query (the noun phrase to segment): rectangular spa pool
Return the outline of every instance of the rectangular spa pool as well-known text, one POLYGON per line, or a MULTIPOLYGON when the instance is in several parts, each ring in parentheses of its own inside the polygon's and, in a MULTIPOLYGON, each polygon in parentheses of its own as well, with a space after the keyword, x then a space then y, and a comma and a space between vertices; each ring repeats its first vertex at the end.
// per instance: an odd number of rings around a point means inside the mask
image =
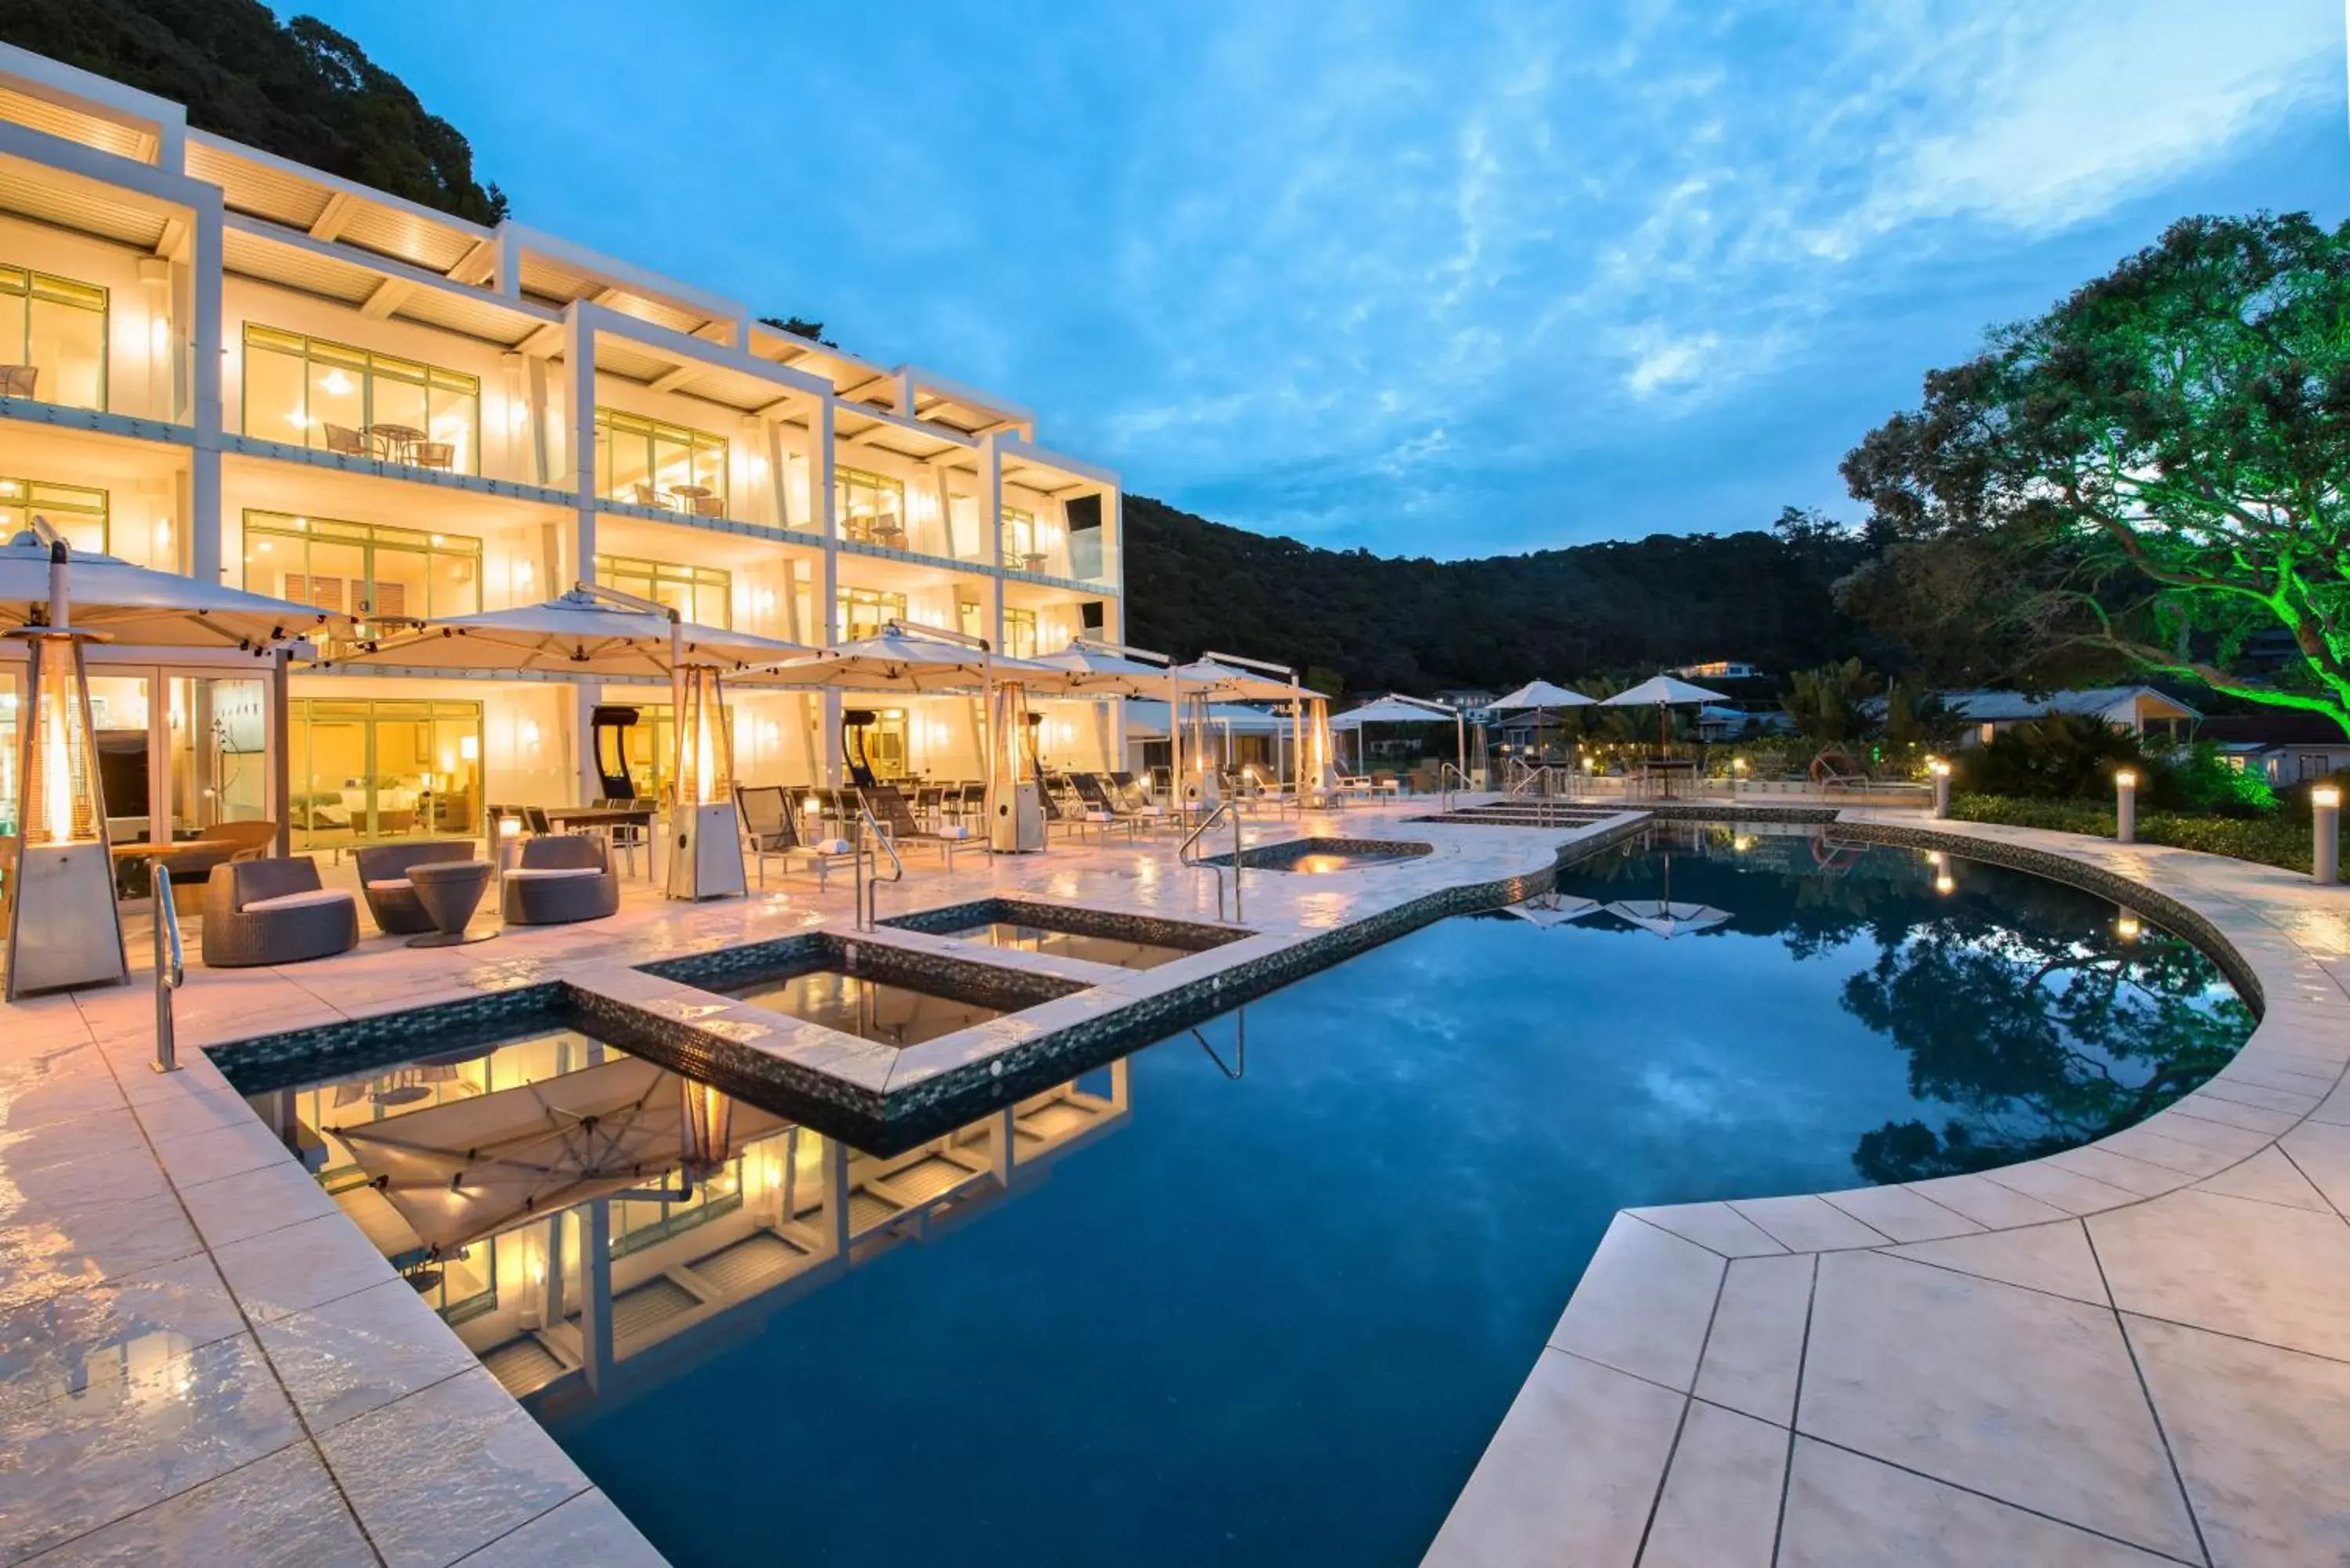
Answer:
POLYGON ((902 917, 884 923, 986 947, 1050 954, 1132 970, 1151 969, 1194 952, 1208 950, 1248 934, 1237 929, 1014 898, 993 898, 902 917))
POLYGON ((938 989, 928 989, 830 968, 819 968, 795 974, 726 986, 721 993, 875 1043, 900 1047, 910 1046, 999 1017, 1012 1010, 938 989))

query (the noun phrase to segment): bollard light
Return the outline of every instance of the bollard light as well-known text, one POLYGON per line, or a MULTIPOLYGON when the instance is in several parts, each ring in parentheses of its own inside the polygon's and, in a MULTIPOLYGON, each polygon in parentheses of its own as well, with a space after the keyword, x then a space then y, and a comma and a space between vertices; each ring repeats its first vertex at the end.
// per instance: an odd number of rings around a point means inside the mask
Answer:
POLYGON ((2115 929, 2118 940, 2125 943, 2135 942, 2142 933, 2142 919, 2135 912, 2124 907, 2118 909, 2115 929))
POLYGON ((1955 890, 1955 879, 1950 871, 1946 868, 1939 872, 1935 879, 1935 891, 1940 895, 1949 895, 1955 890))
POLYGON ((2320 883, 2330 886, 2339 881, 2339 847, 2338 836, 2341 792, 2337 786, 2321 785, 2311 790, 2313 815, 2313 877, 2320 883))
POLYGON ((2136 793, 2137 775, 2134 769, 2124 768, 2115 771, 2116 826, 2116 841, 2124 844, 2135 843, 2137 823, 2136 793))
POLYGON ((1951 765, 1945 760, 1936 757, 1929 759, 1929 767, 1932 776, 1934 806, 1933 815, 1936 819, 1948 819, 1950 814, 1951 765))

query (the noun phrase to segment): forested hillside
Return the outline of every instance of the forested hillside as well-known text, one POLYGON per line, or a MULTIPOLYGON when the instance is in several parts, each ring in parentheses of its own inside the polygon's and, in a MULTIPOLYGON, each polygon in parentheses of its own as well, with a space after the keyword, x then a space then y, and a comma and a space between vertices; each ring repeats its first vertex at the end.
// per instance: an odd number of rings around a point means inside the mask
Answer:
POLYGON ((476 182, 468 140, 447 121, 428 112, 400 79, 373 64, 356 43, 313 17, 298 16, 283 26, 259 0, 7 0, 0 5, 0 39, 186 105, 192 125, 475 222, 493 223, 504 214, 505 201, 495 186, 476 182))
POLYGON ((1392 689, 1423 692, 1449 685, 1513 686, 1536 675, 1561 680, 1607 673, 1647 675, 1660 667, 1712 659, 1750 659, 1776 673, 1873 649, 1834 602, 1832 585, 1866 556, 1859 541, 1796 513, 1774 529, 1721 536, 1668 535, 1450 563, 1320 549, 1217 524, 1139 495, 1125 501, 1130 641, 1187 655, 1207 647, 1337 672, 1350 691, 1392 689))

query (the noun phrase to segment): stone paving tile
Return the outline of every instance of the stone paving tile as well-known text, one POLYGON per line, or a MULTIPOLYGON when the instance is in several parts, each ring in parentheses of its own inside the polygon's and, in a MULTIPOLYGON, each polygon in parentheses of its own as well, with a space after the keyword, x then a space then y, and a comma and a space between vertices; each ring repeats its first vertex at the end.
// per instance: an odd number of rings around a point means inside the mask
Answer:
POLYGON ((19 1225, 136 1200, 170 1200, 171 1186, 161 1170, 150 1159, 125 1159, 118 1153, 98 1153, 0 1178, 0 1226, 19 1225))
POLYGON ((459 1560, 463 1568, 664 1568, 664 1563, 601 1490, 591 1490, 562 1504, 499 1540, 459 1560))
POLYGON ((208 1246, 217 1250, 251 1236, 280 1230, 317 1216, 340 1214, 335 1201, 298 1164, 289 1161, 186 1188, 179 1195, 208 1246))
POLYGON ((1730 1207, 1792 1251, 1819 1251, 1882 1245, 1891 1239, 1817 1197, 1805 1196, 1731 1201, 1730 1207))
POLYGON ((2076 1215, 2095 1212, 2136 1201, 2137 1195, 2125 1189, 2063 1168, 2045 1160, 2034 1160, 1983 1173, 1985 1179, 2036 1199, 2064 1211, 2076 1215))
MULTIPOLYGON (((2284 1110, 2251 1103, 2221 1094, 2199 1091, 2176 1106, 2177 1117, 2216 1123, 2256 1133, 2272 1135, 2296 1124, 2306 1114, 2306 1110, 2284 1110)), ((2178 1130, 2159 1119, 2146 1130, 2169 1137, 2178 1137, 2178 1130)))
POLYGON ((1788 1434, 1783 1428, 1700 1401, 1691 1402, 1639 1562, 1639 1568, 1771 1568, 1788 1458, 1788 1434))
POLYGON ((1816 1254, 1783 1254, 1732 1260, 1729 1264, 1694 1388, 1700 1397, 1783 1427, 1793 1422, 1816 1254))
POLYGON ((302 1312, 398 1278, 392 1267, 339 1210, 220 1247, 213 1253, 232 1293, 256 1323, 265 1323, 302 1312))
POLYGON ((2043 1163, 2082 1176, 2137 1197, 2152 1196, 2189 1184, 2194 1179, 2186 1173, 2166 1167, 2153 1165, 2099 1147, 2091 1146, 2049 1155, 2043 1163))
POLYGON ((1785 1252, 1787 1249, 1728 1205, 1719 1202, 1633 1209, 1625 1212, 1729 1258, 1785 1252))
POLYGON ((1889 1255, 2102 1306, 2110 1305, 2103 1278, 2080 1220, 2071 1220, 1975 1236, 1887 1249, 1889 1255))
POLYGON ((50 1398, 87 1389, 151 1345, 168 1342, 182 1353, 243 1333, 245 1323, 210 1259, 198 1253, 94 1285, 77 1286, 0 1314, 0 1411, 16 1410, 50 1398))
POLYGON ((112 1278, 133 1273, 203 1251, 202 1241, 177 1202, 142 1199, 0 1228, 0 1308, 13 1308, 112 1278))
POLYGON ((170 1096, 131 1103, 134 1113, 149 1137, 161 1142, 216 1129, 260 1125, 251 1107, 232 1091, 175 1085, 170 1096))
POLYGON ((1603 1237, 1548 1342, 1551 1346, 1686 1392, 1694 1379, 1723 1277, 1725 1261, 1700 1246, 1633 1219, 1619 1216, 1603 1237))
POLYGON ((244 1125, 231 1125, 154 1141, 154 1155, 173 1184, 182 1189, 290 1160, 285 1143, 258 1120, 250 1120, 244 1125))
POLYGON ((2280 1147, 2264 1149, 2246 1160, 2195 1184, 2198 1190, 2324 1212, 2331 1208, 2325 1198, 2280 1147))
POLYGON ((118 1158, 143 1152, 145 1136, 128 1105, 65 1122, 47 1124, 17 1132, 0 1134, 0 1168, 13 1179, 75 1159, 100 1154, 118 1158))
POLYGON ((312 1447, 298 1442, 31 1559, 36 1568, 371 1568, 379 1563, 312 1447))
POLYGON ((1578 1568, 1631 1568, 1660 1485, 1686 1399, 1655 1385, 1555 1350, 1544 1350, 1424 1560, 1424 1568, 1521 1568, 1533 1563, 1574 1563, 1578 1568))
POLYGON ((2332 1092, 2319 1106, 2310 1113, 2309 1121, 2336 1125, 2350 1125, 2350 1084, 2345 1084, 2332 1092))
POLYGON ((2192 1098, 2199 1109, 2212 1099, 2269 1110, 2298 1120, 2319 1104, 2324 1096, 2323 1093, 2263 1086, 2243 1077, 2220 1075, 2200 1087, 2192 1098))
POLYGON ((2176 1562, 1827 1445, 1799 1437, 1794 1445, 1777 1568, 2170 1568, 2176 1562))
POLYGON ((1993 1229, 2042 1223, 2066 1218, 2065 1211, 2009 1188, 1993 1183, 1978 1175, 1932 1179, 1906 1184, 1909 1189, 1984 1227, 1993 1229))
POLYGON ((2350 1225, 2338 1217, 2188 1190, 2089 1220, 2089 1229, 2116 1303, 2121 1310, 2341 1359, 2350 1359, 2350 1317, 2341 1307, 2350 1297, 2350 1225))
POLYGON ((2350 1215, 2350 1127, 2311 1122, 2282 1138, 2280 1147, 2296 1169, 2334 1210, 2350 1215))
POLYGON ((299 1426, 249 1336, 241 1335, 179 1355, 151 1354, 133 1346, 109 1377, 83 1393, 0 1415, 0 1563, 58 1545, 297 1441, 299 1426))
POLYGON ((1823 1199, 1855 1218, 1892 1241, 1915 1241, 1978 1232, 1982 1227, 1909 1189, 1897 1185, 1851 1189, 1823 1194, 1823 1199))
POLYGON ((2349 1365, 2124 1314, 2124 1319, 2217 1568, 2350 1563, 2350 1368, 2349 1365))
POLYGON ((490 1373, 476 1366, 317 1434, 317 1442, 333 1475, 390 1568, 438 1568, 515 1530, 588 1489, 586 1481, 553 1440, 503 1389, 490 1373))
POLYGON ((316 1432, 364 1414, 476 1365, 475 1355, 403 1280, 395 1276, 381 1283, 257 1326, 256 1335, 306 1421, 316 1432))
POLYGON ((1799 1431, 2156 1552, 2193 1560, 2200 1551, 2140 1382, 2112 1312, 1870 1251, 1822 1257, 1798 1410, 1799 1431))

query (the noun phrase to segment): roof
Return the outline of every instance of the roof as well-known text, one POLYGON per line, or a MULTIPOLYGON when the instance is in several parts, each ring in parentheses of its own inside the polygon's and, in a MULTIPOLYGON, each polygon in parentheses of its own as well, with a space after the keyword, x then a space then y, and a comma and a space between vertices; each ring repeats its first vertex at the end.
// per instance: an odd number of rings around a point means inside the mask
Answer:
POLYGON ((1953 710, 1971 721, 1991 722, 2020 721, 2059 712, 2114 717, 2116 710, 2132 710, 2139 700, 2150 701, 2176 716, 2195 719, 2202 717, 2196 710, 2147 685, 2130 685, 2061 691, 2036 697, 2019 691, 1982 690, 1943 693, 1943 701, 1953 710))
POLYGON ((2274 710, 2245 715, 2217 716, 2201 721, 2196 737, 2225 744, 2328 746, 2336 748, 2350 747, 2350 740, 2339 724, 2322 714, 2291 710, 2274 710))

